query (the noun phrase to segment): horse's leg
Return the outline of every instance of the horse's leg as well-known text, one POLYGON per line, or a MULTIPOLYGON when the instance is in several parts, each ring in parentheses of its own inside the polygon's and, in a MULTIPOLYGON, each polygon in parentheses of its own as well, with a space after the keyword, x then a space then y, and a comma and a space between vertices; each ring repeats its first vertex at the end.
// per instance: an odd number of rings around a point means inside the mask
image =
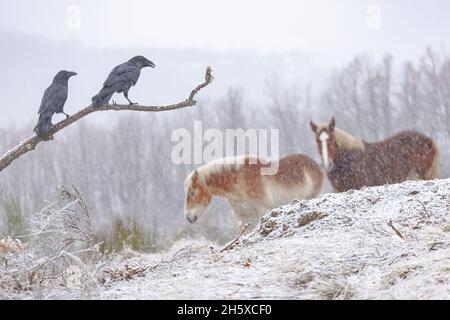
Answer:
POLYGON ((439 179, 439 159, 437 149, 436 147, 435 150, 433 153, 433 159, 431 167, 426 171, 424 178, 426 180, 430 180, 439 179))
POLYGON ((250 227, 249 230, 250 230, 256 225, 259 220, 260 216, 259 211, 257 206, 251 203, 247 202, 243 200, 240 201, 236 200, 229 200, 230 205, 234 212, 238 228, 248 223, 250 227))
POLYGON ((245 218, 245 207, 243 206, 241 201, 235 200, 230 200, 229 198, 229 203, 234 213, 236 222, 237 222, 238 226, 240 225, 238 224, 244 224, 246 219, 245 218))
POLYGON ((421 179, 425 179, 424 175, 417 172, 419 170, 413 169, 415 170, 410 170, 410 171, 407 177, 406 178, 407 181, 416 181, 421 179))
POLYGON ((429 172, 428 171, 428 176, 429 180, 439 179, 439 166, 438 162, 439 162, 437 155, 434 160, 433 165, 429 172))
POLYGON ((250 227, 250 229, 253 229, 260 221, 261 217, 265 214, 270 211, 269 207, 263 204, 259 203, 254 203, 250 205, 249 206, 247 213, 247 223, 249 223, 250 227))

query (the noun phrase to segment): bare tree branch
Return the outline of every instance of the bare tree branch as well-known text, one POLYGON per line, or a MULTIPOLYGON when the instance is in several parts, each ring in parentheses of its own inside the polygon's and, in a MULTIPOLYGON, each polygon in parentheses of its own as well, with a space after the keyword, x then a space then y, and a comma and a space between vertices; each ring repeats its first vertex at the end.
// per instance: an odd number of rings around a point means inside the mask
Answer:
POLYGON ((405 239, 401 233, 393 224, 392 220, 391 219, 388 223, 388 226, 391 227, 398 237, 399 237, 403 240, 405 240, 405 239))
MULTIPOLYGON (((155 106, 135 105, 108 105, 96 108, 91 105, 83 109, 64 120, 54 125, 53 126, 49 134, 50 138, 49 140, 53 139, 53 135, 61 130, 91 113, 99 111, 110 111, 108 110, 119 111, 126 110, 130 111, 159 112, 180 109, 188 107, 195 106, 197 102, 194 98, 199 91, 211 83, 213 79, 211 67, 208 66, 205 75, 205 82, 204 82, 193 89, 188 98, 184 101, 175 104, 155 106)), ((4 155, 0 157, 0 172, 11 164, 15 160, 24 154, 35 149, 39 143, 45 141, 35 135, 23 141, 18 145, 4 154, 4 155)))
POLYGON ((251 226, 247 223, 241 227, 239 232, 235 238, 226 245, 224 245, 226 246, 219 251, 222 252, 223 252, 232 248, 234 244, 236 244, 240 239, 247 231, 250 227, 251 226))

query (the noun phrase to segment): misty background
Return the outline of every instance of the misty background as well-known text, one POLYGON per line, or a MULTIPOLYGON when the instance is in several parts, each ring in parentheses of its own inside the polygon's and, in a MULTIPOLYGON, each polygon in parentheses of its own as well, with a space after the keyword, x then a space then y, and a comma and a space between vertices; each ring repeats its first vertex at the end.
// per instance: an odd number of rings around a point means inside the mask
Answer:
MULTIPOLYGON (((97 93, 112 67, 140 53, 156 63, 156 69, 144 69, 136 86, 130 90, 130 99, 149 105, 174 103, 185 99, 193 87, 202 82, 207 64, 213 66, 214 82, 198 95, 199 105, 192 108, 160 113, 124 112, 100 112, 92 114, 57 134, 53 142, 40 144, 35 151, 25 155, 0 173, 0 235, 20 234, 27 227, 20 224, 21 219, 42 208, 47 200, 52 200, 56 185, 76 186, 89 204, 99 234, 107 240, 119 236, 121 241, 138 232, 149 246, 160 244, 181 236, 199 234, 217 240, 229 239, 235 229, 231 211, 223 201, 216 200, 198 225, 188 225, 183 216, 184 193, 183 180, 194 166, 176 166, 171 163, 171 132, 178 128, 193 129, 194 120, 202 120, 204 128, 280 128, 280 154, 305 153, 319 161, 313 134, 309 128, 309 121, 327 121, 335 115, 339 127, 368 141, 380 140, 403 129, 415 129, 436 139, 441 152, 441 177, 449 177, 450 166, 446 161, 449 147, 450 95, 450 60, 447 49, 450 41, 450 3, 446 1, 353 1, 349 0, 289 1, 229 1, 222 3, 204 0, 184 1, 10 1, 0 0, 0 93, 2 100, 0 120, 0 154, 5 152, 32 133, 42 95, 58 70, 67 69, 79 73, 69 81, 69 95, 64 111, 71 114, 88 105, 92 96, 97 93)), ((123 96, 114 96, 115 101, 124 102, 123 96)))

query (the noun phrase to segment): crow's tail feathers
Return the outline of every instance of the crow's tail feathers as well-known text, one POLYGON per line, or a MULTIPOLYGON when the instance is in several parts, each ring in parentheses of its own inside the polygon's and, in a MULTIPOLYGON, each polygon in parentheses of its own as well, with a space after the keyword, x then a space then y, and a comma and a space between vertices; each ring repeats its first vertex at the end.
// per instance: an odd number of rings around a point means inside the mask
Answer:
POLYGON ((43 117, 41 114, 38 121, 38 122, 36 126, 33 131, 35 132, 38 137, 45 140, 46 139, 47 139, 49 132, 52 126, 51 119, 51 117, 43 117))
POLYGON ((109 92, 112 90, 108 88, 103 88, 98 94, 93 97, 92 98, 92 106, 95 107, 100 107, 108 104, 114 92, 109 92))

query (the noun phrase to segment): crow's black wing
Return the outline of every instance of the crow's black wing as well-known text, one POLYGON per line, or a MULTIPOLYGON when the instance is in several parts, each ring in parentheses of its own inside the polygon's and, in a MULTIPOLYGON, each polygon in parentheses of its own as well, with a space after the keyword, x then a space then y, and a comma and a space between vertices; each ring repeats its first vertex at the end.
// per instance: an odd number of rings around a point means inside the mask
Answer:
POLYGON ((46 102, 48 98, 50 89, 51 89, 51 86, 44 91, 44 92, 38 112, 38 114, 41 114, 46 108, 46 102))
POLYGON ((139 77, 140 73, 140 69, 133 65, 128 63, 124 63, 115 67, 110 73, 107 78, 103 85, 105 87, 109 87, 114 86, 121 82, 126 83, 132 83, 132 85, 135 85, 139 77))
POLYGON ((45 90, 38 113, 39 114, 46 113, 50 113, 52 114, 56 112, 62 112, 65 103, 67 99, 68 89, 67 85, 53 83, 45 90))

